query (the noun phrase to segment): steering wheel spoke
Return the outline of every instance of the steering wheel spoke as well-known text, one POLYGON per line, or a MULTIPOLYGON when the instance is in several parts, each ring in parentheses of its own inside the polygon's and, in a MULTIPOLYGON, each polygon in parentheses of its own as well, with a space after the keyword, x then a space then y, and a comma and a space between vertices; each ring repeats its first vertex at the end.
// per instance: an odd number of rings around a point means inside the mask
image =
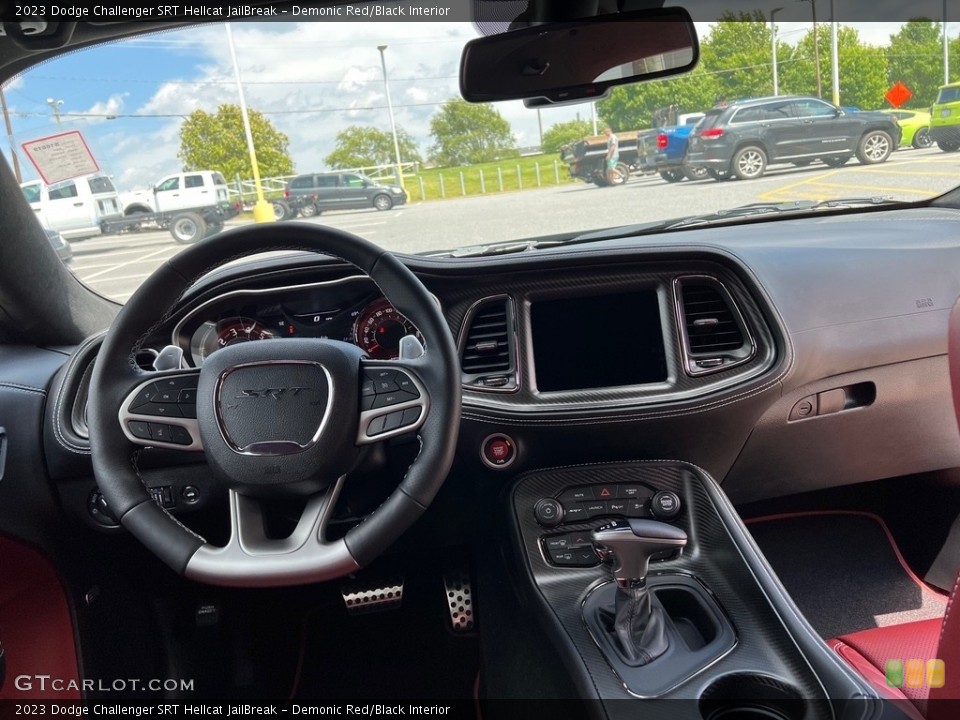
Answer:
POLYGON ((423 425, 430 407, 429 395, 423 382, 418 375, 417 367, 421 362, 419 358, 407 360, 376 361, 362 360, 360 376, 361 386, 360 411, 357 441, 359 445, 376 443, 400 435, 416 431, 423 425))
POLYGON ((188 451, 199 451, 203 449, 197 419, 196 404, 199 370, 152 373, 133 388, 127 395, 119 411, 120 424, 127 439, 136 445, 188 451))
POLYGON ((284 539, 272 539, 266 534, 263 504, 258 499, 230 490, 229 499, 231 534, 228 543, 221 547, 205 544, 199 548, 187 563, 185 575, 191 579, 223 585, 244 586, 273 586, 302 584, 328 580, 360 569, 343 540, 331 541, 325 540, 325 532, 345 479, 341 477, 325 491, 310 496, 293 532, 284 539))

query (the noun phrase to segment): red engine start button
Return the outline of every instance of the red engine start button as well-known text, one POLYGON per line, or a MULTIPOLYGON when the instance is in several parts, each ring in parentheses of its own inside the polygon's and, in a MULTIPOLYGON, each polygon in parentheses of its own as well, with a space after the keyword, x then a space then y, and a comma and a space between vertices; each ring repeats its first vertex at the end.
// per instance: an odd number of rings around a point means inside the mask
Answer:
POLYGON ((512 464, 516 457, 516 446, 512 438, 506 435, 500 434, 494 434, 485 438, 481 445, 481 458, 487 466, 497 469, 502 469, 512 464))

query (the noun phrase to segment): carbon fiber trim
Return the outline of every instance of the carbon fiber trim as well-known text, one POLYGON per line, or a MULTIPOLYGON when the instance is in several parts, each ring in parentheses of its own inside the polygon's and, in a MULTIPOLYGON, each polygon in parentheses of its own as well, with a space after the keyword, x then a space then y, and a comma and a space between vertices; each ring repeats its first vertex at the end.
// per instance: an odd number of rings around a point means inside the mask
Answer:
MULTIPOLYGON (((514 537, 529 575, 531 588, 543 609, 555 619, 583 662, 600 698, 612 700, 631 697, 587 631, 579 610, 589 592, 610 579, 606 568, 573 569, 554 567, 545 562, 538 540, 546 531, 534 521, 533 508, 538 499, 554 495, 566 487, 606 483, 638 483, 678 493, 685 509, 675 522, 689 534, 689 545, 679 559, 651 565, 651 575, 685 574, 695 577, 708 588, 732 623, 738 638, 736 648, 662 697, 699 699, 717 678, 728 673, 750 673, 774 677, 796 688, 799 695, 811 701, 807 718, 832 718, 832 710, 820 681, 751 572, 704 487, 713 481, 690 466, 679 463, 619 463, 606 465, 577 466, 527 473, 518 479, 511 494, 515 530, 514 537)), ((615 702, 606 707, 611 718, 629 713, 629 708, 615 702)), ((569 530, 594 528, 603 521, 595 520, 589 523, 566 526, 569 530)))

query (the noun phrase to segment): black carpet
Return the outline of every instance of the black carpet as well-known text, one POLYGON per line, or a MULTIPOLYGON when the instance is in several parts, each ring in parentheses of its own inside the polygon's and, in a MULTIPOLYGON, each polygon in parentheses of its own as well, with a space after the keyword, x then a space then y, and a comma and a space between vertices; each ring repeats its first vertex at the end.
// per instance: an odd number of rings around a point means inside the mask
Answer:
POLYGON ((878 520, 870 516, 851 514, 828 514, 787 517, 748 523, 748 528, 794 601, 820 635, 827 639, 858 630, 943 616, 946 597, 923 589, 908 574, 898 560, 892 545, 878 520))

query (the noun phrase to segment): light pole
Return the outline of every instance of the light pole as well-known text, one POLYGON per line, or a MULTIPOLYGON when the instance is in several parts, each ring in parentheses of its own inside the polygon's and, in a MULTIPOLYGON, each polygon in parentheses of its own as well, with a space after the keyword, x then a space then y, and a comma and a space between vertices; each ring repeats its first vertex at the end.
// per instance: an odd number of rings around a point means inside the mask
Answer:
POLYGON ((16 179, 18 183, 22 182, 21 172, 13 136, 13 131, 4 95, 2 86, 0 86, 0 106, 3 116, 11 153, 16 179))
POLYGON ((815 4, 816 0, 798 0, 801 2, 810 2, 812 11, 814 54, 816 81, 816 93, 818 98, 822 98, 822 91, 821 72, 819 54, 819 46, 817 29, 816 6, 815 4))
POLYGON ((942 44, 943 58, 944 84, 949 84, 949 54, 947 30, 947 0, 943 0, 942 9, 942 44))
POLYGON ((403 186, 401 166, 401 161, 398 138, 392 104, 385 61, 385 51, 388 45, 379 45, 377 48, 380 53, 384 84, 393 139, 395 154, 395 174, 398 185, 403 186))
POLYGON ((265 199, 262 186, 252 133, 249 120, 249 116, 239 70, 230 23, 225 23, 229 50, 234 71, 238 92, 241 113, 252 169, 257 199, 253 209, 254 222, 270 222, 276 219, 275 213, 272 207, 265 199))
POLYGON ((784 8, 778 7, 771 10, 770 14, 771 34, 772 64, 773 88, 773 96, 779 95, 778 76, 777 45, 777 34, 775 22, 775 14, 784 8))
POLYGON ((60 112, 59 108, 63 105, 63 101, 52 98, 48 98, 47 103, 51 106, 56 123, 59 125, 61 124, 61 119, 60 112))

